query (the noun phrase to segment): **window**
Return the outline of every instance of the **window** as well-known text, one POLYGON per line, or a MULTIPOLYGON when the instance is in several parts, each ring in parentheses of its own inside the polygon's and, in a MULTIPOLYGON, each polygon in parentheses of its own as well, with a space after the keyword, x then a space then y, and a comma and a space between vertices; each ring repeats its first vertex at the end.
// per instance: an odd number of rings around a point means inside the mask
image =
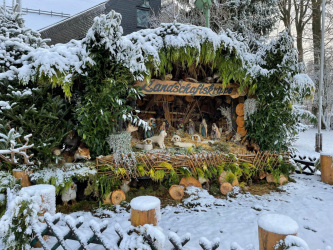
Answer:
POLYGON ((138 27, 147 28, 149 27, 149 13, 150 7, 149 0, 144 0, 144 3, 141 5, 137 7, 137 25, 138 27))

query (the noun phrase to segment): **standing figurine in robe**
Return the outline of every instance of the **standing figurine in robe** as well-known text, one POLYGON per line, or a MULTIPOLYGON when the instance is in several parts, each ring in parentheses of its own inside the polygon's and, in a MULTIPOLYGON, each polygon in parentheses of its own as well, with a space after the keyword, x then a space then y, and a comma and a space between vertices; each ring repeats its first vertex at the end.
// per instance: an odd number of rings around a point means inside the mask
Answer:
POLYGON ((200 131, 199 131, 204 138, 207 137, 207 124, 205 119, 203 119, 201 124, 200 125, 200 131))
POLYGON ((160 132, 163 131, 167 132, 166 131, 166 122, 163 122, 161 126, 160 127, 160 132))
POLYGON ((221 135, 219 129, 216 124, 217 123, 213 123, 212 125, 211 138, 211 139, 216 140, 217 140, 221 139, 221 135))
POLYGON ((190 119, 189 121, 188 128, 188 134, 192 135, 195 134, 195 126, 194 122, 190 119))
POLYGON ((182 119, 179 124, 177 126, 177 135, 182 136, 183 138, 184 134, 184 126, 182 122, 182 119))
POLYGON ((154 129, 156 126, 156 122, 155 118, 150 118, 148 121, 148 125, 149 125, 151 129, 150 130, 146 129, 148 130, 145 130, 144 134, 144 138, 146 139, 151 137, 154 136, 154 129))

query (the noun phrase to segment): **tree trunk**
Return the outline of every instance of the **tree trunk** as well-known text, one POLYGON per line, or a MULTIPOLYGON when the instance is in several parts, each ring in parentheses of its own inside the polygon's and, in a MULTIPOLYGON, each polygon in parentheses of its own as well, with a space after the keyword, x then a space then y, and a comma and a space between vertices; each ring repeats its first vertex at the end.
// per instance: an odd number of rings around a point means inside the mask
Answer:
POLYGON ((291 10, 292 4, 291 0, 283 0, 279 3, 280 15, 281 13, 280 18, 283 22, 285 27, 289 29, 289 33, 291 36, 291 10))
POLYGON ((298 61, 301 62, 305 61, 304 60, 304 56, 303 43, 303 32, 302 27, 297 27, 296 25, 297 35, 297 40, 296 38, 297 43, 297 47, 299 55, 298 61))
MULTIPOLYGON (((314 63, 314 70, 319 73, 320 63, 320 58, 321 38, 321 8, 322 0, 312 0, 312 22, 313 42, 314 63)), ((316 85, 316 89, 318 89, 319 82, 317 81, 315 83, 316 85)))

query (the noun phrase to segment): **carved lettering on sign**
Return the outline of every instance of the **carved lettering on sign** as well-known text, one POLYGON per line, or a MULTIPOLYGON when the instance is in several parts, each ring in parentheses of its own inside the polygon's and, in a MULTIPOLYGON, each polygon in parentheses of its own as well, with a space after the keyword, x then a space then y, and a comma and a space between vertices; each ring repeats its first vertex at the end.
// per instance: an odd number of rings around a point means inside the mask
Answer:
POLYGON ((195 83, 189 82, 165 81, 156 79, 152 79, 149 84, 143 82, 139 82, 134 86, 141 86, 141 91, 145 94, 150 94, 173 95, 178 95, 207 96, 233 95, 237 94, 237 85, 229 85, 223 88, 222 84, 195 83))

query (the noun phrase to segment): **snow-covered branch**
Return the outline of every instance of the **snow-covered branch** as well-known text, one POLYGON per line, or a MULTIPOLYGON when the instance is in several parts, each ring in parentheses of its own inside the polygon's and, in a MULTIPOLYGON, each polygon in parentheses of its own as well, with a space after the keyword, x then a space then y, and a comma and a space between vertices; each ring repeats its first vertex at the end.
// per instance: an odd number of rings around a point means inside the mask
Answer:
POLYGON ((16 154, 21 155, 24 159, 24 164, 27 165, 32 165, 35 163, 31 161, 30 162, 30 158, 34 156, 32 155, 34 154, 28 155, 26 151, 34 146, 34 144, 29 145, 29 138, 33 135, 31 134, 24 136, 24 138, 26 141, 25 145, 18 147, 15 148, 16 144, 16 140, 20 135, 18 134, 12 138, 11 134, 15 133, 14 129, 11 129, 8 134, 8 136, 4 135, 5 134, 0 134, 0 141, 5 142, 6 140, 10 142, 10 146, 11 145, 9 149, 4 149, 0 150, 0 158, 13 164, 19 164, 18 160, 15 156, 16 154), (5 155, 10 155, 9 157, 5 155))

